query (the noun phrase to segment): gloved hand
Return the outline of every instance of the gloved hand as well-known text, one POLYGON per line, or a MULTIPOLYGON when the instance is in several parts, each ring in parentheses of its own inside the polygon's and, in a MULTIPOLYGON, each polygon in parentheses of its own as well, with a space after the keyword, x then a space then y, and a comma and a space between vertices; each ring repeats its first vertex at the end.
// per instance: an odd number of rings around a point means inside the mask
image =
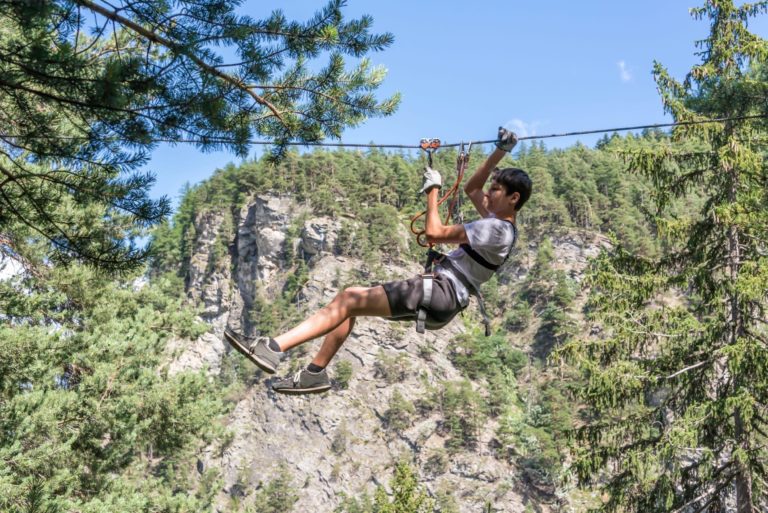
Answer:
POLYGON ((442 178, 439 172, 427 166, 423 175, 424 177, 424 183, 422 189, 418 192, 425 193, 435 187, 440 188, 442 187, 442 178))
POLYGON ((506 152, 511 151, 518 142, 517 135, 513 132, 509 131, 502 127, 499 127, 497 139, 496 143, 496 147, 506 152))

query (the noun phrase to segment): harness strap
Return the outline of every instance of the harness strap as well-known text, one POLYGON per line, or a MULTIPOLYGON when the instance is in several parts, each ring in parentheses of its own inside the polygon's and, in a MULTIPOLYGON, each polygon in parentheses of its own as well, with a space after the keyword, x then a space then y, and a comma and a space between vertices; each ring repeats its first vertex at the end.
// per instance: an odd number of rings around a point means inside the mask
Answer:
POLYGON ((431 273, 422 274, 423 295, 419 304, 419 308, 417 312, 416 327, 416 331, 423 334, 425 331, 425 326, 427 315, 427 309, 431 306, 434 275, 431 273))
POLYGON ((467 243, 460 244, 460 248, 477 263, 486 268, 490 270, 495 271, 499 269, 502 265, 493 264, 489 262, 477 252, 467 243))
POLYGON ((484 299, 482 295, 479 290, 475 290, 476 294, 475 295, 477 302, 482 318, 482 322, 484 326, 485 330, 485 336, 488 337, 491 335, 491 326, 490 319, 485 308, 484 299))
POLYGON ((433 273, 433 267, 435 263, 440 263, 445 256, 444 254, 430 247, 427 252, 427 257, 424 268, 425 273, 433 273))

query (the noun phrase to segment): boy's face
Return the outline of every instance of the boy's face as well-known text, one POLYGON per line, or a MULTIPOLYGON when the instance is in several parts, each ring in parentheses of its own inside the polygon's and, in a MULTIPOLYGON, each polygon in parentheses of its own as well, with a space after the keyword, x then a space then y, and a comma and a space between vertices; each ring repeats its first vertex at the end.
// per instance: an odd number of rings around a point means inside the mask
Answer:
POLYGON ((485 191, 485 207, 490 212, 501 218, 506 217, 514 213, 514 207, 520 196, 517 192, 507 196, 507 189, 493 178, 487 191, 485 191))

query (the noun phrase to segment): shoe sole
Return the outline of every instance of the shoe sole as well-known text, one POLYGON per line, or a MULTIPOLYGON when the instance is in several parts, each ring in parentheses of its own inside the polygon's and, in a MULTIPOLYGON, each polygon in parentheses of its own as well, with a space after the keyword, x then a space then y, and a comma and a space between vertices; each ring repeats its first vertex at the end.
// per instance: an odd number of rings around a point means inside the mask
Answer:
POLYGON ((224 337, 228 343, 244 356, 266 373, 273 374, 276 372, 276 368, 271 366, 268 362, 265 362, 252 353, 236 339, 233 335, 226 331, 224 331, 224 337))
POLYGON ((322 386, 310 388, 298 389, 277 389, 273 388, 274 392, 288 395, 299 395, 318 394, 329 390, 332 388, 331 385, 322 385, 322 386))

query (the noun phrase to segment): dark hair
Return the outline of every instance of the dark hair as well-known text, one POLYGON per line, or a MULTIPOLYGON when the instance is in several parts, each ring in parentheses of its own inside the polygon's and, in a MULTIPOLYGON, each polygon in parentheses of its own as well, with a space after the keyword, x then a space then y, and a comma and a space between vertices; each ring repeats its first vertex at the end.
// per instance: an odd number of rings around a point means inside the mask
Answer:
POLYGON ((493 179, 505 188, 508 196, 516 192, 521 196, 514 209, 517 211, 526 203, 530 196, 532 191, 532 181, 526 172, 518 168, 497 169, 493 172, 493 179))

